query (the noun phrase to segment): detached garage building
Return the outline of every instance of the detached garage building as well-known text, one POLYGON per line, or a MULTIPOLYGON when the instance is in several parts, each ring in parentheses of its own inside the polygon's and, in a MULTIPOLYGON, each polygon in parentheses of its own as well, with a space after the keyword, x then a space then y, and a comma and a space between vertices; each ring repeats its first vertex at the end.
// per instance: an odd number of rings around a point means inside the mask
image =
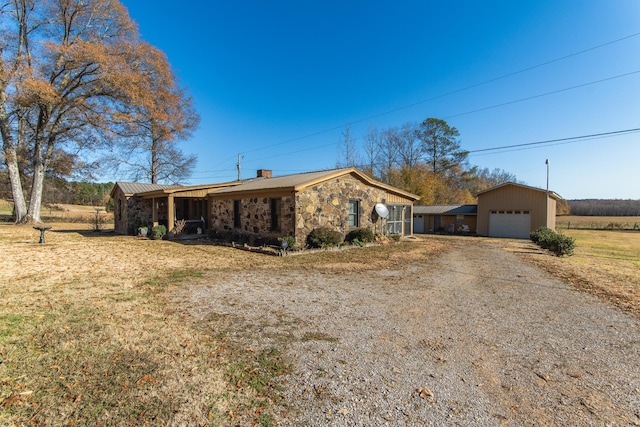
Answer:
POLYGON ((530 232, 544 226, 555 230, 556 202, 562 198, 553 192, 542 189, 514 183, 506 183, 478 193, 477 226, 477 234, 494 237, 529 238, 530 232))

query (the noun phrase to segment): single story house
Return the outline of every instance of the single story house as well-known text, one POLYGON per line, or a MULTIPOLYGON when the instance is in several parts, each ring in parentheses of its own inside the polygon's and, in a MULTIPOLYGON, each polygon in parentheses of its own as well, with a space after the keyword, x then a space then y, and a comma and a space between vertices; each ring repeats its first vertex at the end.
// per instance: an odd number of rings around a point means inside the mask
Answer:
POLYGON ((413 232, 417 234, 432 233, 443 231, 450 233, 460 232, 467 233, 475 233, 477 220, 477 205, 473 204, 466 204, 462 205, 429 205, 431 206, 417 205, 413 207, 413 232))
POLYGON ((496 237, 529 238, 531 232, 545 226, 555 230, 556 218, 556 202, 563 198, 554 192, 511 182, 508 182, 478 193, 477 226, 477 234, 485 236, 496 237))
POLYGON ((137 231, 138 227, 143 226, 163 225, 170 231, 178 218, 187 220, 187 232, 194 231, 199 227, 204 231, 206 229, 209 210, 208 193, 218 188, 224 188, 225 184, 190 186, 164 185, 141 183, 117 182, 110 195, 114 202, 114 229, 116 233, 134 235, 137 231))
POLYGON ((556 217, 556 202, 562 198, 554 192, 511 182, 508 182, 480 192, 477 196, 478 204, 433 206, 414 206, 414 233, 431 233, 439 231, 456 232, 468 232, 491 237, 529 238, 531 232, 543 226, 555 229, 556 217))
POLYGON ((111 193, 114 203, 114 223, 116 232, 124 234, 135 234, 138 224, 145 223, 151 225, 164 224, 169 231, 177 221, 183 219, 197 227, 202 232, 236 232, 254 236, 271 237, 293 236, 298 244, 303 243, 311 230, 322 226, 331 228, 345 234, 352 228, 369 228, 373 231, 406 236, 413 234, 412 213, 413 203, 420 197, 375 180, 355 168, 344 168, 330 170, 274 177, 270 170, 258 170, 256 178, 239 181, 187 187, 117 182, 111 193), (375 205, 383 205, 387 208, 381 210, 387 218, 382 218, 375 205))

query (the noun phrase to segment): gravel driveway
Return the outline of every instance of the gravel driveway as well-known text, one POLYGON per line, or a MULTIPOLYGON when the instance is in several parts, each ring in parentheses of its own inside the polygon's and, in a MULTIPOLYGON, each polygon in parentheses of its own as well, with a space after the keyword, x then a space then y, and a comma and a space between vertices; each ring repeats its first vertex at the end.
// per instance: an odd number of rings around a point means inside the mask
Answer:
POLYGON ((437 257, 380 271, 352 272, 285 271, 278 275, 256 271, 226 275, 205 285, 195 285, 182 291, 180 298, 198 319, 211 315, 230 315, 239 322, 238 333, 249 345, 282 348, 295 365, 293 373, 283 379, 286 408, 278 420, 278 426, 389 426, 498 425, 640 425, 640 321, 606 303, 577 290, 501 248, 500 241, 469 239, 451 241, 451 247, 437 257), (283 337, 290 337, 282 347, 283 337))

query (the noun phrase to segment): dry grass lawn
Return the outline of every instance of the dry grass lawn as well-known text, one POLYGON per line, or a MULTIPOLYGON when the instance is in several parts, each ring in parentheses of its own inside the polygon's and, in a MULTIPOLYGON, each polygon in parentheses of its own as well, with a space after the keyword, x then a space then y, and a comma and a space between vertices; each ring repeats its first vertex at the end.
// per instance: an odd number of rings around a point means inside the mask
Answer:
MULTIPOLYGON (((187 315, 173 308, 169 291, 186 283, 205 282, 211 277, 237 271, 270 276, 287 269, 324 271, 332 273, 389 268, 404 260, 426 259, 446 249, 450 237, 430 237, 409 243, 335 252, 316 252, 298 256, 275 257, 193 242, 180 243, 93 232, 90 223, 53 223, 44 245, 38 244, 39 232, 30 227, 0 223, 0 248, 2 259, 0 282, 0 425, 181 425, 271 425, 273 404, 279 397, 272 379, 290 369, 277 347, 261 353, 239 346, 229 319, 208 319, 204 328, 187 315)), ((569 230, 578 244, 575 257, 557 258, 539 250, 530 242, 506 240, 499 242, 583 289, 610 300, 637 315, 640 311, 640 233, 569 230)))
POLYGON ((53 223, 44 245, 38 244, 39 232, 31 227, 0 223, 0 248, 4 262, 0 274, 0 425, 161 425, 165 424, 216 425, 271 425, 271 408, 278 395, 270 380, 288 369, 277 348, 260 354, 238 346, 229 331, 228 319, 213 319, 206 325, 218 325, 212 329, 204 329, 170 305, 167 291, 188 282, 206 281, 208 277, 239 270, 262 274, 275 274, 283 269, 322 269, 333 272, 383 268, 408 257, 425 257, 443 248, 444 242, 384 246, 337 252, 321 252, 289 257, 274 257, 192 242, 180 243, 93 232, 89 223, 53 223))
POLYGON ((574 238, 576 243, 576 247, 574 256, 560 258, 549 256, 546 251, 533 249, 530 242, 511 241, 509 246, 531 261, 546 269, 551 273, 568 281, 578 288, 610 301, 622 309, 640 317, 640 232, 636 231, 583 230, 571 229, 561 231, 565 234, 574 238))

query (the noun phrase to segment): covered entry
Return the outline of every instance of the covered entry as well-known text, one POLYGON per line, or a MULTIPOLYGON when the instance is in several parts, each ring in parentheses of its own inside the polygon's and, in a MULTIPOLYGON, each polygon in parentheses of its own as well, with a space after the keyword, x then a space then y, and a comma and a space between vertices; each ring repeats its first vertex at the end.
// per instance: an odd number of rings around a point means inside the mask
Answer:
POLYGON ((524 239, 529 238, 531 227, 531 215, 529 210, 500 211, 494 210, 490 212, 489 223, 489 237, 496 237, 520 238, 524 239))

